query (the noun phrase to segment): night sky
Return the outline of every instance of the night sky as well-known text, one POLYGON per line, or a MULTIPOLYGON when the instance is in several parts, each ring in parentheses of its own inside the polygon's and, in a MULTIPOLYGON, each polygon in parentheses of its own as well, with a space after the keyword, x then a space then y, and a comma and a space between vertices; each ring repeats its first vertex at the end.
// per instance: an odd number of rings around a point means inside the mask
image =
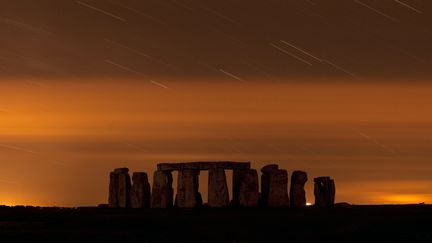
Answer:
MULTIPOLYGON (((113 168, 127 166, 133 171, 146 171, 151 178, 158 162, 221 160, 251 161, 254 168, 259 169, 267 163, 278 163, 290 173, 298 169, 309 171, 308 202, 313 202, 312 177, 327 175, 335 178, 337 190, 337 200, 360 204, 379 203, 432 203, 432 82, 432 2, 425 0, 327 0, 206 1, 166 0, 0 0, 0 204, 14 205, 19 204, 73 206, 105 203, 108 196, 108 174, 113 168)), ((206 199, 206 173, 202 173, 200 189, 206 199)))

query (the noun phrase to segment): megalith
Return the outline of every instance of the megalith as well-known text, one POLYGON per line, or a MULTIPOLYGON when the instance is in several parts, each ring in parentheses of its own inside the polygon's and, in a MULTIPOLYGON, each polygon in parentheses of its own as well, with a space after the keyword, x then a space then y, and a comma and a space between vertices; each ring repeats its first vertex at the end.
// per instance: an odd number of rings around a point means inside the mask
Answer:
POLYGON ((241 182, 241 178, 244 173, 245 173, 246 169, 234 169, 232 175, 232 195, 233 193, 232 204, 234 206, 238 206, 239 204, 240 186, 241 182))
POLYGON ((288 193, 288 175, 287 170, 279 169, 277 165, 269 165, 262 168, 261 171, 263 173, 261 178, 262 202, 264 206, 273 207, 288 207, 290 203, 288 193))
POLYGON ((208 205, 211 207, 225 207, 229 205, 229 197, 228 186, 227 186, 225 170, 222 168, 215 168, 209 170, 208 191, 208 205))
POLYGON ((137 173, 133 173, 132 179, 131 200, 131 207, 134 208, 149 208, 150 206, 150 195, 151 197, 150 189, 150 185, 148 181, 148 178, 147 173, 141 172, 135 172, 137 173))
POLYGON ((114 171, 110 173, 109 194, 109 206, 115 208, 119 207, 124 208, 130 207, 130 197, 131 183, 129 173, 129 168, 119 168, 114 170, 114 171))
POLYGON ((330 207, 334 205, 335 201, 335 194, 336 192, 334 180, 329 177, 319 177, 314 179, 314 190, 315 202, 315 206, 320 207, 330 207))
POLYGON ((153 183, 151 195, 151 208, 168 208, 173 206, 173 190, 174 192, 172 185, 173 180, 172 175, 170 171, 155 171, 154 174, 153 179, 153 183))
POLYGON ((307 173, 303 171, 294 171, 292 174, 291 178, 290 195, 290 201, 291 207, 301 208, 306 206, 306 193, 304 188, 305 184, 308 180, 307 173))
POLYGON ((198 190, 199 188, 199 180, 198 178, 199 174, 199 170, 189 169, 179 170, 178 175, 177 191, 176 200, 176 206, 180 208, 191 208, 199 206, 202 204, 202 199, 200 194, 198 190))
POLYGON ((118 196, 119 186, 119 179, 118 174, 117 174, 114 172, 110 172, 109 192, 109 197, 108 201, 109 207, 115 208, 119 207, 119 200, 118 196))
POLYGON ((262 173, 261 178, 261 199, 263 204, 267 206, 267 202, 270 189, 270 175, 273 173, 278 171, 279 170, 279 166, 276 164, 265 165, 261 170, 262 173))
POLYGON ((239 175, 238 174, 239 178, 238 205, 244 207, 254 207, 258 206, 259 197, 259 193, 258 176, 257 171, 253 169, 249 169, 247 170, 243 170, 239 175))

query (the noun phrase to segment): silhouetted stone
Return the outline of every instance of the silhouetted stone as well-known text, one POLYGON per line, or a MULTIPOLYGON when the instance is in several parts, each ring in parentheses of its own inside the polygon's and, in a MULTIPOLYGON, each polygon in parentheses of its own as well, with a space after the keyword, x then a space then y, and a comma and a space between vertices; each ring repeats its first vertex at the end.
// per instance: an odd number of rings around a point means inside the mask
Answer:
POLYGON ((176 163, 161 163, 157 165, 158 170, 169 171, 177 171, 190 169, 197 170, 207 170, 219 168, 226 169, 236 170, 239 169, 249 169, 250 167, 250 162, 239 162, 225 161, 222 161, 218 162, 198 162, 176 163))
POLYGON ((261 199, 264 206, 275 207, 285 207, 289 206, 288 185, 288 174, 286 170, 278 169, 278 165, 273 164, 265 166, 261 169, 262 173, 261 180, 261 199))
POLYGON ((112 172, 118 174, 125 173, 129 173, 129 169, 127 168, 117 168, 112 172))
POLYGON ((267 206, 272 207, 288 207, 289 205, 288 186, 288 174, 286 170, 284 170, 280 169, 270 174, 269 192, 267 202, 267 206))
POLYGON ((153 182, 151 198, 151 207, 154 208, 168 208, 173 206, 173 189, 172 184, 173 180, 171 172, 165 171, 155 171, 154 174, 153 178, 153 182))
POLYGON ((118 195, 119 201, 119 207, 124 208, 129 208, 130 206, 130 195, 131 185, 131 181, 130 177, 128 173, 120 173, 119 176, 119 191, 118 195))
POLYGON ((242 169, 235 169, 234 171, 233 169, 232 186, 232 190, 233 196, 231 204, 233 206, 238 206, 239 204, 240 186, 241 182, 241 178, 243 174, 244 174, 246 170, 242 169))
POLYGON ((278 170, 279 168, 280 167, 276 164, 265 165, 261 170, 262 174, 261 177, 261 200, 263 204, 263 205, 267 205, 267 203, 270 187, 270 174, 278 170))
POLYGON ((110 173, 109 192, 109 198, 108 203, 110 208, 111 207, 115 208, 119 207, 119 200, 118 196, 119 186, 119 178, 117 173, 113 172, 110 173))
POLYGON ((200 171, 196 170, 186 169, 184 170, 180 170, 178 173, 177 195, 176 198, 176 206, 182 208, 190 208, 200 206, 202 202, 201 196, 198 190, 199 184, 198 176, 200 171))
POLYGON ((131 184, 130 177, 128 173, 129 169, 127 168, 119 168, 114 170, 114 171, 110 173, 109 196, 109 207, 121 207, 123 208, 130 207, 130 192, 131 184))
POLYGON ((290 195, 290 203, 292 207, 298 207, 296 208, 305 207, 306 205, 306 193, 304 187, 304 186, 308 179, 307 174, 306 172, 302 171, 294 171, 292 174, 291 178, 290 195))
POLYGON ((225 207, 229 205, 229 197, 228 188, 226 180, 226 177, 224 169, 220 168, 215 168, 217 169, 210 169, 209 171, 208 190, 208 206, 213 207, 225 207))
POLYGON ((239 187, 239 191, 238 200, 239 206, 248 207, 254 207, 258 206, 259 197, 259 193, 258 176, 257 171, 253 169, 248 169, 250 170, 245 170, 240 173, 239 172, 238 179, 240 180, 239 187))
POLYGON ((335 202, 334 207, 343 208, 350 208, 354 207, 349 203, 345 202, 338 202, 340 203, 336 203, 335 202))
POLYGON ((148 177, 146 173, 142 172, 138 172, 133 174, 132 179, 133 183, 131 191, 131 207, 134 208, 149 208, 150 206, 150 185, 148 181, 148 177))
POLYGON ((320 207, 329 207, 334 205, 335 199, 335 185, 334 180, 329 177, 319 177, 314 179, 314 188, 315 202, 315 206, 320 207))
POLYGON ((264 166, 261 170, 261 172, 267 174, 277 171, 279 168, 280 167, 276 164, 272 164, 264 166))

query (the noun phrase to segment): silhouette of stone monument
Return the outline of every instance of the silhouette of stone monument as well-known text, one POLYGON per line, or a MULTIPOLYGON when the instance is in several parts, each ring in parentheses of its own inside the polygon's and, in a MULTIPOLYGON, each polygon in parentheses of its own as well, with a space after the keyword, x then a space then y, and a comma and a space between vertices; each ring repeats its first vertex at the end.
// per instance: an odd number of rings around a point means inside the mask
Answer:
MULTIPOLYGON (((240 162, 222 161, 220 162, 200 162, 178 163, 163 163, 157 165, 158 170, 172 177, 171 172, 174 171, 178 171, 177 193, 175 202, 175 206, 182 208, 188 208, 200 206, 202 203, 202 198, 200 193, 198 192, 199 184, 198 176, 200 171, 205 170, 209 170, 208 192, 209 206, 214 207, 225 207, 229 205, 229 195, 226 180, 225 170, 233 170, 234 191, 239 190, 238 192, 233 192, 233 201, 239 202, 241 181, 237 178, 241 174, 246 173, 250 168, 250 162, 240 162)), ((153 190, 153 197, 161 198, 168 197, 169 190, 153 190)), ((152 188, 156 188, 154 184, 152 188)))
MULTIPOLYGON (((118 168, 110 173, 109 194, 109 206, 115 208, 169 208, 174 206, 180 208, 194 208, 202 205, 202 197, 199 191, 199 179, 200 171, 209 170, 208 187, 208 207, 217 207, 237 206, 242 207, 258 207, 260 202, 263 207, 290 207, 300 208, 306 206, 306 193, 304 187, 308 179, 306 171, 294 171, 291 178, 291 186, 288 194, 288 172, 282 169, 276 164, 265 165, 261 170, 261 195, 259 191, 258 172, 250 167, 250 162, 219 161, 221 162, 197 162, 175 163, 159 163, 153 177, 153 184, 150 191, 150 187, 147 174, 143 172, 134 173, 131 181, 128 168, 118 168), (230 203, 225 170, 233 170, 233 197, 230 203), (177 184, 177 193, 174 198, 172 171, 178 171, 177 184)), ((335 187, 334 180, 329 177, 319 177, 314 179, 315 184, 314 191, 316 207, 329 207, 334 205, 335 197, 335 187)))

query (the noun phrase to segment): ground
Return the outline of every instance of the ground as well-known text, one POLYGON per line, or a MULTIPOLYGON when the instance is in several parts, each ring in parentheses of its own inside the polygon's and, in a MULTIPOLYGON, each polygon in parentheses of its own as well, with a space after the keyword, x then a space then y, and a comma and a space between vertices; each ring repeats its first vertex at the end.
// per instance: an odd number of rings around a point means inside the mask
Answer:
POLYGON ((103 208, 72 208, 0 207, 0 242, 76 242, 80 241, 91 242, 248 242, 432 242, 432 205, 378 206, 344 206, 344 207, 321 209, 311 207, 303 209, 237 209, 233 208, 221 209, 202 208, 198 209, 182 209, 157 210, 153 209, 137 210, 126 210, 103 208))

